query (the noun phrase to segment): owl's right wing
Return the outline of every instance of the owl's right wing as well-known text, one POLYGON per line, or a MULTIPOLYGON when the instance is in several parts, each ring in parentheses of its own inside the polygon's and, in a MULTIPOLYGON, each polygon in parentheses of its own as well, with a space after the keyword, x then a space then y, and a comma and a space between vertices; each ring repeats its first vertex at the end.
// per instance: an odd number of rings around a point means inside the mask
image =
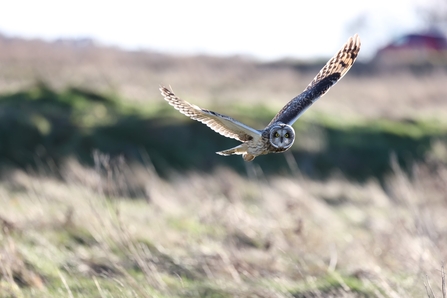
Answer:
POLYGON ((276 122, 282 122, 291 125, 315 102, 322 96, 344 76, 352 66, 356 59, 360 50, 361 45, 359 36, 355 33, 346 43, 326 64, 303 92, 291 100, 272 120, 269 125, 270 125, 276 122))
POLYGON ((261 132, 250 127, 230 117, 211 111, 203 109, 179 98, 170 90, 162 85, 160 88, 161 93, 166 101, 181 113, 191 118, 191 119, 199 121, 205 124, 213 130, 222 135, 231 138, 244 142, 261 136, 261 132))

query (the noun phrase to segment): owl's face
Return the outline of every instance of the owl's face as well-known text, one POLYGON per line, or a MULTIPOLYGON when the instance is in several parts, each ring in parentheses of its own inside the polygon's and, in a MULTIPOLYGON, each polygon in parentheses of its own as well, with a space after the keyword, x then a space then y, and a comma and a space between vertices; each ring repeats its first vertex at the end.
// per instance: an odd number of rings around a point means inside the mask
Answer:
POLYGON ((295 134, 294 130, 291 126, 286 124, 280 123, 281 124, 276 124, 272 126, 270 130, 269 140, 270 144, 276 148, 285 150, 289 148, 293 145, 295 138, 295 134))

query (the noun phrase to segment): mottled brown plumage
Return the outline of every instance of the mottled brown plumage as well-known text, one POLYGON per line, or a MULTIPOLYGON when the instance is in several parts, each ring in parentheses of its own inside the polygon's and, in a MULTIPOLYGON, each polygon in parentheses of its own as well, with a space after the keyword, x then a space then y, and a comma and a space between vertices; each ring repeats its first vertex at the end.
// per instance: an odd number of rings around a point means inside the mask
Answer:
POLYGON ((264 130, 256 130, 230 117, 207 110, 194 105, 179 98, 171 91, 165 87, 160 87, 160 90, 166 101, 183 114, 194 120, 200 121, 221 135, 241 141, 241 145, 217 153, 223 155, 242 154, 245 161, 250 161, 260 155, 283 152, 290 149, 295 139, 295 133, 291 125, 300 117, 303 112, 313 104, 316 100, 322 96, 346 74, 355 61, 360 50, 360 39, 357 35, 353 35, 334 57, 329 60, 303 92, 285 105, 264 130))
POLYGON ((176 97, 174 93, 165 87, 160 87, 160 90, 166 101, 181 113, 191 118, 191 119, 199 121, 205 124, 209 127, 223 136, 231 138, 244 142, 253 139, 252 133, 259 133, 259 132, 241 123, 230 117, 207 110, 201 108, 188 102, 176 97))

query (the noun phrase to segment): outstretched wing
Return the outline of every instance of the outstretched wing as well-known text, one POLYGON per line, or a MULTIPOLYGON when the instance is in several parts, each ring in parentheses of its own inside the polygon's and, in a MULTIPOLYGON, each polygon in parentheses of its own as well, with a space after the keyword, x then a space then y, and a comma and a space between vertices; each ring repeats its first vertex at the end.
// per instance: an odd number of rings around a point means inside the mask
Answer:
POLYGON ((177 97, 174 93, 162 85, 160 89, 162 95, 167 102, 183 114, 194 120, 200 121, 221 135, 241 141, 247 141, 261 136, 261 132, 235 120, 233 118, 207 110, 201 108, 177 97))
POLYGON ((361 45, 359 36, 357 34, 351 37, 350 37, 346 44, 342 47, 336 55, 330 59, 313 80, 300 95, 294 98, 285 106, 281 110, 272 120, 269 125, 275 122, 282 122, 291 125, 301 116, 303 112, 313 104, 316 100, 322 96, 346 74, 355 61, 360 49, 360 45, 361 45))

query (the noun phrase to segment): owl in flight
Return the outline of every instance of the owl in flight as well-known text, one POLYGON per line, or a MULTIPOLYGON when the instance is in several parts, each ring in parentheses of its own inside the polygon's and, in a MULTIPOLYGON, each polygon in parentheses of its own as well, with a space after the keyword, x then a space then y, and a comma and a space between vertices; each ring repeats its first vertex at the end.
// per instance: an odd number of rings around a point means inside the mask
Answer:
POLYGON ((257 130, 246 125, 228 116, 204 109, 178 98, 172 91, 165 87, 160 87, 161 94, 168 103, 183 114, 194 120, 200 121, 218 133, 226 137, 235 139, 243 143, 231 149, 217 152, 217 154, 227 156, 235 154, 241 155, 245 161, 252 161, 255 157, 271 153, 277 153, 284 152, 289 149, 293 145, 295 138, 295 133, 292 125, 316 100, 322 96, 346 74, 353 64, 359 52, 361 43, 358 35, 356 34, 348 40, 335 56, 331 58, 301 94, 300 94, 287 103, 263 130, 257 130))

